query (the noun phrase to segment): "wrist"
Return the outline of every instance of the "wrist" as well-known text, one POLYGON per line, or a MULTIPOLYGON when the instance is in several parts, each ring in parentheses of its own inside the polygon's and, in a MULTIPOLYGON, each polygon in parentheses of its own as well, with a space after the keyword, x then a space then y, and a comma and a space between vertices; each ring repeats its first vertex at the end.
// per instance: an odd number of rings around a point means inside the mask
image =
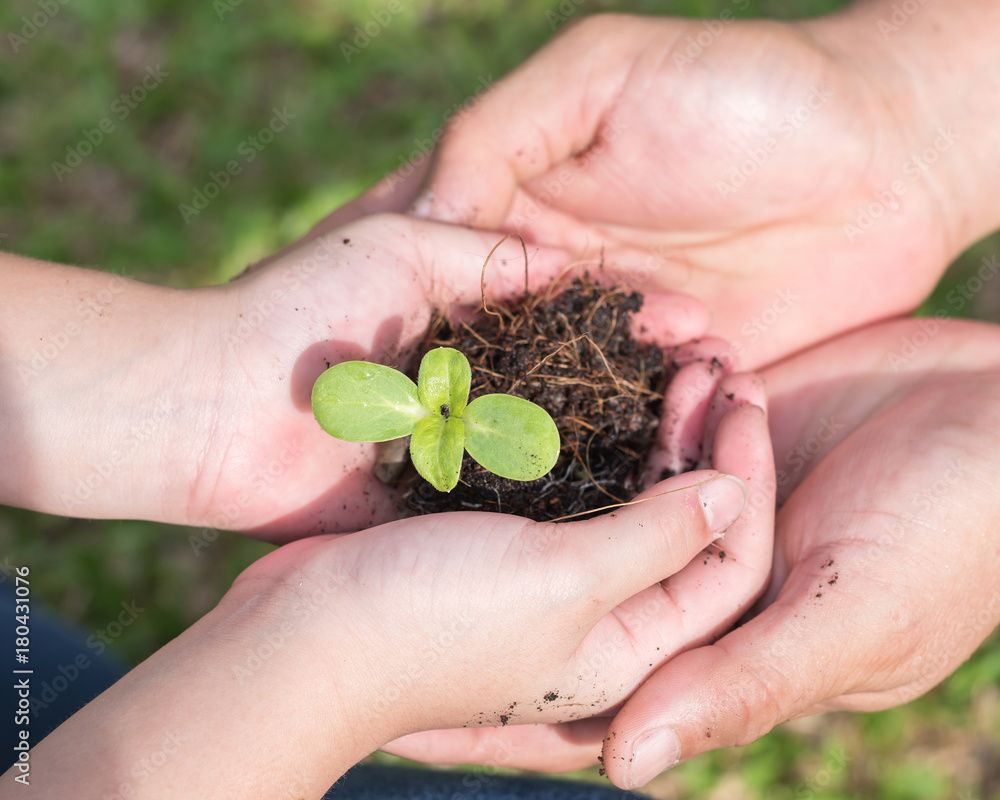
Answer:
POLYGON ((1000 53, 993 34, 1000 22, 1000 6, 987 0, 967 0, 944 7, 919 0, 904 4, 891 0, 862 0, 831 16, 800 23, 802 29, 876 90, 873 101, 899 123, 901 149, 888 174, 908 188, 916 185, 936 198, 950 252, 953 256, 1000 225, 1000 211, 993 198, 1000 175, 1000 134, 1000 53))
POLYGON ((311 562, 307 571, 259 569, 260 561, 239 579, 214 610, 88 705, 32 749, 33 781, 46 796, 68 796, 85 780, 96 796, 119 794, 134 798, 241 796, 319 798, 349 768, 380 745, 385 737, 368 725, 370 688, 374 684, 353 638, 345 635, 330 612, 341 596, 339 587, 321 593, 311 562), (169 756, 165 766, 155 762, 156 754, 169 756))
POLYGON ((0 363, 3 373, 0 436, 11 456, 0 468, 0 499, 15 505, 51 513, 98 518, 142 518, 179 521, 173 512, 181 498, 205 420, 198 418, 202 411, 189 397, 212 373, 202 361, 205 354, 195 341, 205 330, 202 292, 158 287, 103 272, 30 261, 3 255, 11 282, 3 329, 6 352, 0 363))
POLYGON ((232 619, 245 616, 255 628, 254 645, 245 648, 241 658, 232 663, 233 678, 242 682, 250 679, 266 684, 271 679, 255 675, 276 654, 282 681, 291 686, 310 687, 307 694, 326 703, 331 713, 309 714, 308 725, 316 725, 314 740, 330 736, 330 719, 335 720, 338 746, 345 748, 345 768, 397 737, 411 732, 409 698, 392 691, 394 661, 398 648, 381 631, 383 619, 359 593, 364 591, 354 568, 358 553, 343 536, 323 535, 292 541, 260 559, 241 573, 217 609, 232 619))

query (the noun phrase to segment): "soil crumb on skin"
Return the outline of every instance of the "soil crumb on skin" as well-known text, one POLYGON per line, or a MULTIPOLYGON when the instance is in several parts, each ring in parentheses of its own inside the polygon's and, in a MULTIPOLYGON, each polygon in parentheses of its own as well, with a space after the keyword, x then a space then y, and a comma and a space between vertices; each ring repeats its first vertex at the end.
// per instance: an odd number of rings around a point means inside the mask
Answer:
POLYGON ((437 315, 419 355, 438 346, 454 347, 466 355, 473 369, 470 400, 487 393, 509 393, 535 402, 551 414, 559 430, 563 448, 551 473, 533 482, 510 481, 490 473, 465 454, 459 485, 449 493, 441 493, 418 477, 407 495, 406 505, 416 513, 474 510, 508 513, 545 521, 592 510, 631 499, 637 492, 638 479, 658 424, 667 369, 660 348, 634 340, 630 331, 631 316, 641 308, 642 295, 619 288, 604 288, 585 276, 575 279, 562 293, 531 295, 519 304, 488 303, 489 313, 481 313, 473 322, 454 325, 437 315))

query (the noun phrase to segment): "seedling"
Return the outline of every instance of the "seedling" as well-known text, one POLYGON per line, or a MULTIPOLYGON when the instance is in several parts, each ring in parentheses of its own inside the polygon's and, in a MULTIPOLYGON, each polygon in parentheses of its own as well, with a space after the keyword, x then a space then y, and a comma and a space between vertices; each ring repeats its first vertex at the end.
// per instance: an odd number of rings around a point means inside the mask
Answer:
POLYGON ((471 371, 468 359, 456 349, 441 347, 428 351, 420 363, 417 384, 396 369, 365 361, 347 361, 331 367, 316 380, 311 397, 314 414, 322 428, 336 438, 352 442, 382 442, 410 435, 410 459, 419 473, 439 491, 449 492, 457 485, 464 451, 485 468, 505 478, 520 481, 536 480, 552 470, 559 454, 560 438, 554 421, 543 408, 525 399, 505 394, 480 395, 470 403, 471 371))

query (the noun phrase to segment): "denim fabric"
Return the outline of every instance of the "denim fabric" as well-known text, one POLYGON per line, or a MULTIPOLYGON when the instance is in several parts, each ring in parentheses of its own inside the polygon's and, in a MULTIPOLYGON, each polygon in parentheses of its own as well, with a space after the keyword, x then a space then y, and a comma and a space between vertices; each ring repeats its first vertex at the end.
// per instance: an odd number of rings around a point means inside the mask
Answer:
POLYGON ((14 582, 11 577, 0 586, 0 644, 5 650, 1 659, 8 668, 0 695, 5 725, 0 725, 0 771, 4 771, 17 760, 14 748, 19 730, 25 727, 13 724, 19 700, 15 681, 26 677, 29 681, 32 711, 29 724, 30 743, 33 747, 69 717, 125 674, 127 666, 107 653, 103 644, 95 638, 88 647, 88 637, 34 603, 30 602, 30 651, 28 664, 18 664, 13 660, 16 628, 14 582), (32 674, 26 676, 12 674, 12 669, 32 669, 32 674))
POLYGON ((410 768, 362 765, 355 768, 346 775, 325 795, 324 800, 637 800, 641 796, 607 787, 541 778, 525 778, 487 775, 480 773, 434 772, 410 768))

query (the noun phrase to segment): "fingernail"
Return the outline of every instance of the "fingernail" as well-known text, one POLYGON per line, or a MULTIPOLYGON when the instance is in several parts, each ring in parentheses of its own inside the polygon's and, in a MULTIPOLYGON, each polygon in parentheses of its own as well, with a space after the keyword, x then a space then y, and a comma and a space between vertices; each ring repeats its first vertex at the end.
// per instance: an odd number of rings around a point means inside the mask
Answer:
POLYGON ((420 192, 411 204, 408 212, 411 216, 427 220, 430 216, 434 199, 433 192, 429 189, 425 189, 420 192))
POLYGON ((640 788, 662 772, 677 764, 680 760, 681 746, 678 736, 672 728, 659 728, 642 734, 633 745, 628 773, 629 789, 640 788))
POLYGON ((745 484, 734 476, 726 475, 700 485, 698 491, 699 498, 709 528, 719 537, 739 518, 747 503, 748 495, 745 484))

